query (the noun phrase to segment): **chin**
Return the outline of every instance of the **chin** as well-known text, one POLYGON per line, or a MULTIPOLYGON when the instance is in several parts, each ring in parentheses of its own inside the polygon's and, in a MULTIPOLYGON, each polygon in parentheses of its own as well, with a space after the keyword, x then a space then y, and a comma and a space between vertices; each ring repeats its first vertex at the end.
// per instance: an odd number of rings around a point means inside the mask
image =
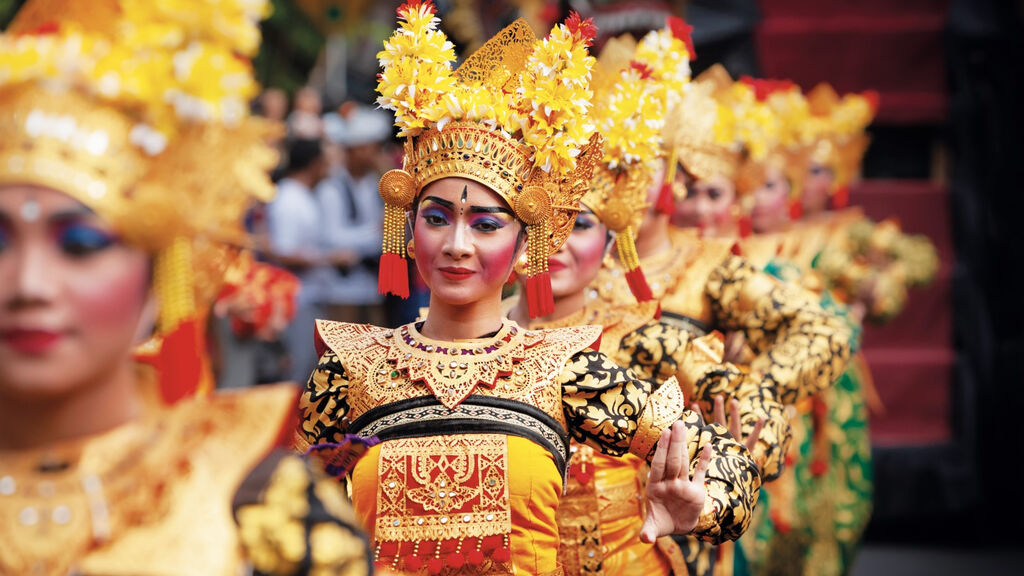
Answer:
POLYGON ((20 401, 30 402, 35 401, 47 401, 72 392, 79 386, 69 378, 70 375, 66 368, 62 369, 57 363, 49 360, 34 362, 19 361, 11 362, 3 359, 3 369, 0 375, 0 398, 4 397, 20 401))
POLYGON ((462 286, 453 286, 449 284, 435 287, 431 287, 431 296, 446 304, 454 306, 462 306, 471 304, 480 300, 487 296, 488 293, 478 287, 462 286))

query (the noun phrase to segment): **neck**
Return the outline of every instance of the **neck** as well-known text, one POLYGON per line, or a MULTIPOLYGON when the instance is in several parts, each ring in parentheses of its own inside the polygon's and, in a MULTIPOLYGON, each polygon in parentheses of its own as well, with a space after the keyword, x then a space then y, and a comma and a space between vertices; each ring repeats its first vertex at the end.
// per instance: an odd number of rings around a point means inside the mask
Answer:
POLYGON ((133 420, 141 414, 142 408, 141 394, 136 384, 136 370, 132 360, 126 360, 110 374, 106 374, 96 382, 81 386, 74 392, 55 397, 27 400, 20 398, 0 398, 0 449, 11 450, 29 450, 83 438, 110 430, 133 420))
POLYGON ((442 301, 432 294, 430 300, 429 313, 420 332, 425 336, 434 340, 451 341, 477 338, 500 329, 504 319, 501 306, 501 294, 499 290, 494 294, 472 303, 461 305, 454 305, 442 301))
POLYGON ((527 300, 525 296, 525 286, 520 282, 520 291, 523 295, 509 313, 509 317, 521 325, 528 326, 553 322, 560 320, 580 311, 586 306, 586 287, 570 294, 554 296, 554 311, 549 315, 533 319, 529 318, 527 300))
POLYGON ((653 256, 661 253, 671 248, 671 240, 669 234, 670 224, 668 215, 658 214, 641 228, 636 237, 636 247, 638 255, 641 259, 653 256))
POLYGON ((314 176, 311 172, 297 172, 299 173, 290 174, 288 177, 302 184, 306 187, 312 189, 317 182, 314 176))

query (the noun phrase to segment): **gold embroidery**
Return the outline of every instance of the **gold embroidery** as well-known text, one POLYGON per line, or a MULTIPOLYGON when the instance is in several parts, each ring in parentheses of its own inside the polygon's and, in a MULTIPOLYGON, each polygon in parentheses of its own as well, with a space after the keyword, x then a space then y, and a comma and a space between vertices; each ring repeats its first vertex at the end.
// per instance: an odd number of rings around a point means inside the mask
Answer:
POLYGON ((380 482, 378 486, 375 534, 378 540, 405 541, 451 539, 507 534, 511 531, 511 521, 506 467, 507 455, 506 439, 499 435, 467 435, 393 440, 382 444, 379 461, 380 482))
POLYGON ((681 418, 685 407, 681 389, 674 377, 666 381, 649 397, 638 419, 638 428, 629 447, 629 452, 645 460, 650 461, 657 443, 663 431, 681 418))
POLYGON ((370 326, 318 320, 319 335, 335 354, 345 376, 342 380, 315 373, 303 401, 304 419, 302 436, 311 443, 309 422, 323 419, 322 412, 308 406, 314 402, 322 406, 323 383, 327 380, 337 400, 333 405, 344 408, 343 398, 349 411, 331 414, 332 418, 354 420, 370 409, 401 400, 431 395, 451 409, 471 393, 515 400, 537 407, 564 426, 565 420, 561 404, 561 389, 551 385, 572 356, 596 341, 600 335, 600 326, 583 326, 554 330, 523 330, 508 320, 494 338, 446 343, 423 338, 411 323, 396 331, 370 326), (404 328, 414 344, 406 342, 401 333, 404 328))

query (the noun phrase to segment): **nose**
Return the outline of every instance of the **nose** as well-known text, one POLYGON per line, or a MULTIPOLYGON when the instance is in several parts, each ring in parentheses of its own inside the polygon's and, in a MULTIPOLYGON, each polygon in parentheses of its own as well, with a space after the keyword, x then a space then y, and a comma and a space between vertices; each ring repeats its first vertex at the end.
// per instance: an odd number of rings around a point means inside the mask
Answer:
POLYGON ((11 291, 5 304, 10 307, 21 307, 42 304, 52 301, 56 296, 59 288, 54 275, 54 264, 48 256, 44 246, 23 245, 11 255, 12 259, 13 273, 10 277, 13 281, 9 284, 11 291))
POLYGON ((472 254, 473 248, 472 240, 466 226, 459 222, 455 226, 451 226, 450 231, 445 240, 443 247, 444 254, 449 257, 455 260, 461 260, 467 258, 472 254))

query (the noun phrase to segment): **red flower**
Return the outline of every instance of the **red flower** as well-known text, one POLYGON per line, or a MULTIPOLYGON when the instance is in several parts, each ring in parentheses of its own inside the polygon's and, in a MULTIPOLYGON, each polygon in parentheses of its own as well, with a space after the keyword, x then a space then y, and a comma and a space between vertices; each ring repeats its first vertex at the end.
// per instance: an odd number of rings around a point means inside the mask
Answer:
POLYGON ((650 67, 647 64, 633 60, 630 62, 630 66, 632 69, 637 71, 642 79, 647 79, 651 77, 652 71, 650 67))
POLYGON ((418 13, 421 7, 425 6, 431 14, 436 14, 437 10, 436 6, 434 6, 432 0, 410 0, 399 7, 396 11, 399 17, 402 17, 403 12, 409 11, 418 13))
POLYGON ((592 18, 582 20, 578 12, 572 10, 569 16, 565 21, 565 25, 575 38, 583 41, 585 46, 591 46, 597 32, 597 28, 592 18))
POLYGON ((696 59, 696 54, 691 36, 693 27, 689 25, 681 18, 672 16, 667 19, 667 23, 674 37, 684 42, 689 53, 691 61, 696 59))
POLYGON ((757 79, 744 75, 739 80, 752 88, 758 101, 765 101, 769 95, 776 92, 788 90, 794 87, 794 83, 788 80, 764 79, 757 79))

